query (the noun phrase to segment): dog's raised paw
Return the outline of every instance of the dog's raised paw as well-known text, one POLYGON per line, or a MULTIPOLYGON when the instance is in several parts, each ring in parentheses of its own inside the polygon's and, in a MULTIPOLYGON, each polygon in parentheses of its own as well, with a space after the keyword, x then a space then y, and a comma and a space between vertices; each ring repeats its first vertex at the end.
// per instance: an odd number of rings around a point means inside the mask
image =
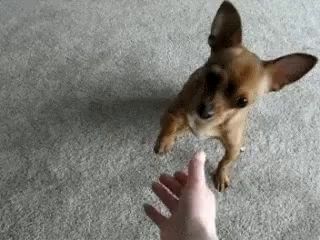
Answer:
POLYGON ((169 152, 173 147, 174 143, 174 139, 173 139, 170 137, 161 137, 163 138, 158 138, 154 147, 154 152, 157 154, 162 155, 169 152))
POLYGON ((219 192, 223 192, 224 191, 228 188, 230 184, 230 180, 228 176, 225 171, 221 170, 217 170, 217 171, 213 173, 213 181, 216 188, 219 192))

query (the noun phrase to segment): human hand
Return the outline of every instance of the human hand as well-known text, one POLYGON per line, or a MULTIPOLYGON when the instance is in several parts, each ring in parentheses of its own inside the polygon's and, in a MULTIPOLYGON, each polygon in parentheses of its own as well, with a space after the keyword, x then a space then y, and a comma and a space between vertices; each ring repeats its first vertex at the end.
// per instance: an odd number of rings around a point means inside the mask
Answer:
POLYGON ((205 163, 205 153, 199 151, 189 163, 188 168, 188 174, 180 171, 175 173, 174 176, 163 174, 160 176, 159 181, 152 184, 152 190, 169 210, 172 215, 168 218, 164 216, 156 209, 152 206, 147 204, 144 206, 147 216, 159 227, 161 240, 214 240, 218 239, 216 233, 215 219, 216 215, 216 202, 214 194, 209 188, 206 183, 204 167, 205 163))

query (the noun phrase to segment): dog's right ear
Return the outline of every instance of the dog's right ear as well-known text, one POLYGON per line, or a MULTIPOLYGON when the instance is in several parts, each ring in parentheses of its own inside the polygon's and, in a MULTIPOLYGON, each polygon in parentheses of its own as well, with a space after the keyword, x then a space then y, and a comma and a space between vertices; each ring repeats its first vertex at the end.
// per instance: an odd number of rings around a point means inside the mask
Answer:
POLYGON ((242 40, 242 32, 241 19, 239 14, 235 7, 228 1, 224 1, 218 10, 211 27, 211 33, 209 37, 208 42, 210 46, 213 51, 217 51, 226 48, 233 47, 241 44, 242 40))

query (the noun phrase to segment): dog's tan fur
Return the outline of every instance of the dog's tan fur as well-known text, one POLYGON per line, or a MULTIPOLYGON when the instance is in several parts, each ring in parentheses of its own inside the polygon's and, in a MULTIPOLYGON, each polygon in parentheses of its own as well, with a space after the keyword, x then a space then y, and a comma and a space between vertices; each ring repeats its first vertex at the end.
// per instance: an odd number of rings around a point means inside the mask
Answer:
POLYGON ((211 34, 209 38, 209 44, 211 48, 211 55, 205 65, 194 72, 184 86, 182 90, 165 113, 161 121, 161 130, 154 149, 156 153, 166 153, 173 147, 176 137, 189 130, 199 137, 214 137, 220 139, 225 148, 225 154, 214 174, 214 182, 217 189, 222 192, 229 184, 229 172, 234 162, 240 154, 240 149, 244 143, 244 134, 248 112, 250 107, 258 97, 270 91, 279 90, 284 86, 297 80, 309 71, 316 63, 317 59, 311 55, 298 53, 289 55, 270 61, 262 61, 254 54, 245 48, 242 44, 242 33, 240 16, 231 3, 225 1, 220 7, 212 25, 211 34), (208 102, 215 112, 211 118, 204 119, 199 116, 197 109, 202 102, 208 102), (246 99, 247 103, 244 107, 236 107, 235 103, 239 101, 239 97, 246 99), (208 87, 212 81, 218 81, 216 88, 211 91, 208 87), (207 74, 213 72, 218 80, 209 78, 207 74))

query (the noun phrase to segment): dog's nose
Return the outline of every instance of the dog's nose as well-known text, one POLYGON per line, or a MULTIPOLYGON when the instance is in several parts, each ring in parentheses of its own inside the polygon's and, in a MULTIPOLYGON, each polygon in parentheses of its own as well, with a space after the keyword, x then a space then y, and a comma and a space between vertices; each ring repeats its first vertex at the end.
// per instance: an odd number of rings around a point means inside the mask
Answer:
POLYGON ((198 106, 197 111, 197 112, 200 117, 200 118, 205 119, 211 118, 213 115, 213 108, 212 104, 208 104, 202 103, 198 106))

